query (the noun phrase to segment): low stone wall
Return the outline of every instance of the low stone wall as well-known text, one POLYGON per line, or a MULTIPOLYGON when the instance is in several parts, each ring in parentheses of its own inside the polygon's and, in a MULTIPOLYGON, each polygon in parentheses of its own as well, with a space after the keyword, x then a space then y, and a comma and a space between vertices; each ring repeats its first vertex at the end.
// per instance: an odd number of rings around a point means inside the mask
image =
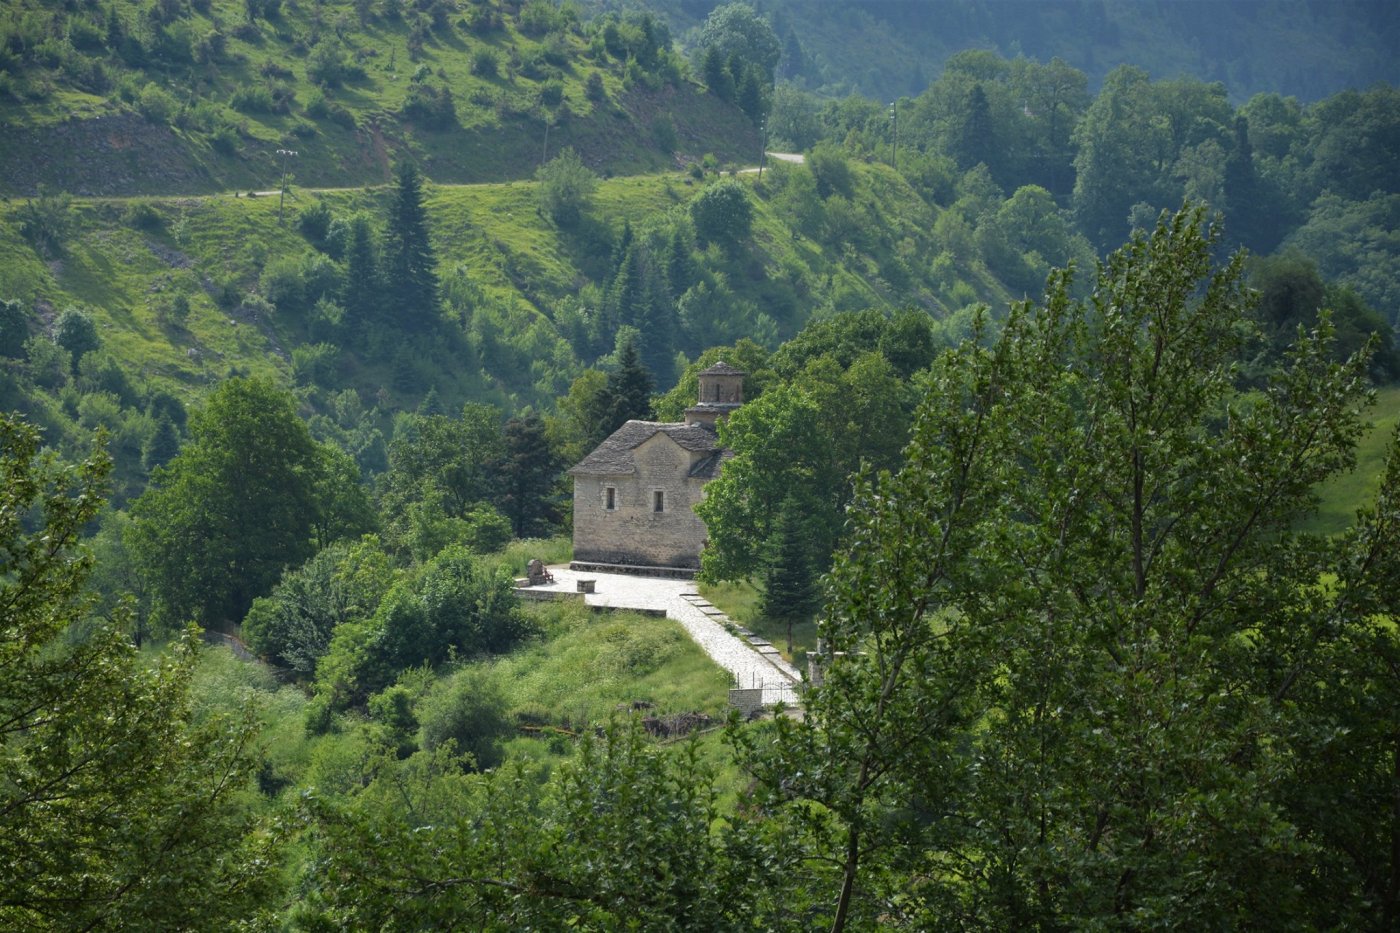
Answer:
POLYGON ((536 588, 517 582, 516 593, 520 599, 528 601, 549 601, 580 600, 584 598, 584 593, 536 588))
POLYGON ((748 717, 764 708, 762 688, 735 688, 729 690, 729 705, 739 711, 743 716, 748 717))
POLYGON ((570 563, 570 569, 577 572, 608 573, 655 577, 669 579, 694 579, 699 571, 692 568, 625 564, 613 564, 600 562, 574 561, 570 563))

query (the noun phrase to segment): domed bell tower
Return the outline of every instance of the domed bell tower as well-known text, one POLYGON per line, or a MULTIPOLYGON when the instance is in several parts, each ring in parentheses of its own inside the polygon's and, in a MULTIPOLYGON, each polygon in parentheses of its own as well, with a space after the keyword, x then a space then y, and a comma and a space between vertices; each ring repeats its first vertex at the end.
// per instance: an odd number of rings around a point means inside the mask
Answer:
POLYGON ((697 404, 685 410, 685 423, 690 424, 699 424, 714 428, 718 421, 726 417, 743 403, 743 380, 746 373, 721 361, 698 374, 699 388, 697 404))

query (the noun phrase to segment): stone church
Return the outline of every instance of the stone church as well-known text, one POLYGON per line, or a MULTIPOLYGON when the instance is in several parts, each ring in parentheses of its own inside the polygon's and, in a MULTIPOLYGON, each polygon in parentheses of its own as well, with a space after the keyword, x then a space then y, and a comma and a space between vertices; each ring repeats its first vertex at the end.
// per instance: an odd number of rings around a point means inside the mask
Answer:
POLYGON ((699 373, 699 398, 680 424, 629 420, 568 472, 574 480, 573 517, 574 569, 691 575, 700 567, 700 555, 706 540, 706 528, 693 509, 702 499, 704 485, 716 476, 730 453, 719 445, 716 424, 742 404, 744 372, 721 362, 699 373))

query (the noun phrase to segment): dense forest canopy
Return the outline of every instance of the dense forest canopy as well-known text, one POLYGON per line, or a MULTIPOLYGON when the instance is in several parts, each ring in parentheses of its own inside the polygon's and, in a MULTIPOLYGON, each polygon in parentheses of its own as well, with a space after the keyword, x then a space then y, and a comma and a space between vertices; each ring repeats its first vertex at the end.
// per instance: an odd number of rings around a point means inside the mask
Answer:
POLYGON ((1392 84, 1397 14, 1386 4, 598 2, 538 0, 187 0, 17 3, 0 38, 0 538, 0 925, 58 929, 134 917, 166 928, 984 928, 1124 926, 1393 928, 1400 911, 1397 582, 1400 260, 1400 94, 1392 84), (806 716, 716 729, 728 677, 667 621, 519 602, 512 579, 530 558, 569 559, 569 467, 629 419, 680 420, 703 369, 721 361, 743 370, 745 404, 718 428, 730 455, 698 509, 709 531, 700 584, 799 664, 811 654, 825 678, 803 696, 806 716), (670 749, 650 737, 667 721, 706 732, 670 749), (196 626, 240 649, 199 648, 196 626))

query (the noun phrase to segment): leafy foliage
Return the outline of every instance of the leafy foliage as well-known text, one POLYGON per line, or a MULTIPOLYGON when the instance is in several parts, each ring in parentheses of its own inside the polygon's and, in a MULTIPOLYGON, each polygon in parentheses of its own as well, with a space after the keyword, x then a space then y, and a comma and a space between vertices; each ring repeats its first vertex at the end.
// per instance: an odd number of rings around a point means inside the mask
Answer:
POLYGON ((812 359, 786 384, 768 387, 758 400, 748 401, 722 424, 719 438, 733 453, 719 477, 707 486, 705 500, 695 508, 706 524, 710 544, 702 555, 703 576, 711 580, 741 579, 764 565, 764 556, 778 529, 780 514, 788 507, 805 516, 807 556, 816 572, 824 572, 837 546, 852 490, 850 477, 865 464, 875 469, 896 467, 909 425, 910 407, 907 389, 887 360, 877 352, 866 352, 844 368, 834 355, 824 354, 812 359))
MULTIPOLYGON (((384 475, 381 494, 381 507, 386 517, 390 544, 401 550, 412 550, 412 542, 426 533, 431 539, 444 535, 449 540, 437 541, 438 548, 456 536, 451 530, 427 532, 424 525, 447 521, 465 523, 475 506, 497 501, 501 478, 498 471, 505 453, 505 442, 498 411, 484 404, 468 404, 457 419, 442 415, 409 416, 389 447, 389 471, 384 475)), ((437 552, 430 547, 425 558, 437 552)), ((457 532, 465 534, 464 525, 457 532)))
POLYGON ((297 569, 286 572, 269 595, 255 599, 241 627, 246 643, 262 656, 307 678, 314 674, 318 659, 327 652, 335 628, 346 622, 369 620, 396 577, 386 554, 372 536, 353 544, 338 542, 330 545, 297 569))
MULTIPOLYGON (((453 809, 442 813, 393 805, 372 785, 362 801, 346 805, 312 798, 306 807, 325 863, 325 882, 318 886, 317 919, 329 925, 462 926, 488 930, 570 926, 613 928, 632 923, 649 929, 722 928, 759 921, 768 929, 796 928, 767 891, 781 864, 760 827, 739 818, 718 829, 719 800, 693 743, 677 753, 652 748, 637 727, 613 726, 602 739, 586 741, 546 792, 531 775, 509 768, 475 783, 455 797, 453 809)), ((430 801, 419 778, 401 766, 378 780, 399 785, 424 804, 430 801)))
POLYGON ((697 237, 703 242, 717 242, 732 247, 749 236, 753 220, 753 210, 744 188, 736 181, 720 181, 706 188, 691 204, 691 214, 697 237))
POLYGON ((417 573, 399 580, 384 595, 371 619, 342 624, 333 629, 329 651, 317 669, 317 693, 335 709, 363 704, 370 696, 390 685, 401 671, 421 665, 437 665, 453 657, 505 652, 530 633, 530 627, 520 612, 510 577, 490 571, 462 547, 446 547, 417 573))
POLYGON ((934 364, 902 470, 862 480, 844 553, 832 577, 822 633, 838 656, 808 703, 806 725, 777 724, 776 755, 751 750, 771 804, 807 824, 838 866, 826 879, 833 930, 864 925, 894 914, 916 927, 1098 925, 1128 916, 1166 925, 1213 926, 1239 922, 1384 925, 1395 905, 1378 886, 1397 824, 1374 820, 1379 800, 1393 792, 1394 708, 1342 699, 1393 694, 1394 627, 1375 613, 1392 596, 1396 575, 1394 489, 1383 487, 1378 509, 1345 539, 1317 539, 1289 531, 1313 506, 1313 485, 1348 464, 1366 397, 1365 356, 1334 362, 1326 322, 1298 342, 1262 393, 1239 392, 1234 382, 1246 301, 1240 260, 1212 270, 1213 239, 1198 210, 1179 213, 1109 258, 1088 301, 1074 301, 1058 275, 1042 308, 1021 305, 989 346, 970 341, 934 364), (1392 736, 1363 752, 1347 735, 1392 736), (1347 759, 1347 778, 1329 765, 1347 759))
POLYGON ((578 223, 596 187, 596 176, 583 163, 574 149, 567 147, 554 158, 537 170, 536 178, 539 183, 539 195, 541 208, 560 226, 571 227, 578 223))
POLYGON ((91 317, 81 309, 69 307, 59 315, 54 327, 54 342, 69 353, 73 370, 76 373, 84 355, 100 348, 100 340, 91 317))
POLYGON ((168 465, 156 471, 151 486, 132 507, 131 551, 155 598, 154 610, 161 623, 172 627, 192 618, 210 626, 241 620, 256 597, 269 593, 286 566, 300 564, 315 552, 318 537, 324 543, 365 530, 368 511, 365 494, 358 483, 343 484, 343 472, 336 472, 337 457, 314 442, 287 395, 262 380, 234 379, 223 384, 191 421, 191 439, 168 465))
POLYGON ((430 240, 427 216, 423 203, 421 179, 415 166, 409 162, 402 162, 396 168, 396 189, 389 213, 384 254, 384 274, 386 287, 396 298, 401 310, 401 322, 409 329, 425 329, 436 319, 438 307, 438 284, 435 255, 430 240))
POLYGON ((250 916, 275 888, 267 836, 259 836, 238 797, 252 771, 251 723, 221 716, 198 720, 191 708, 190 683, 198 641, 188 632, 153 666, 140 659, 123 632, 130 609, 118 608, 108 619, 89 616, 94 600, 84 589, 92 558, 77 549, 81 529, 100 511, 110 461, 99 452, 72 468, 39 451, 37 430, 21 421, 0 415, 0 602, 6 607, 0 629, 0 727, 5 737, 0 782, 0 923, 13 928, 52 929, 120 924, 133 917, 165 927, 211 926, 250 916))

